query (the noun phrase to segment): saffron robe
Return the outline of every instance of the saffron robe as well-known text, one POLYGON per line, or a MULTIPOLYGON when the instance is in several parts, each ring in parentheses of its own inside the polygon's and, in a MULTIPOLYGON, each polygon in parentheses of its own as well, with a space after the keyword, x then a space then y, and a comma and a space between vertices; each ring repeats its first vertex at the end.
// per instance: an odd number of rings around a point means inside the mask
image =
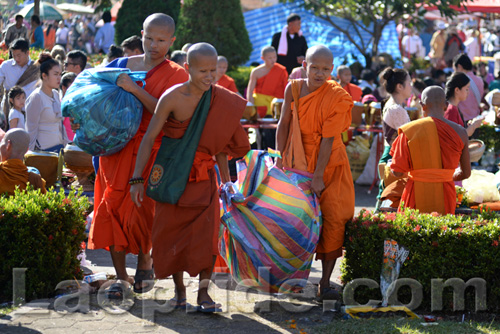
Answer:
POLYGON ((424 213, 437 212, 441 214, 454 214, 456 205, 456 193, 452 175, 459 164, 464 145, 460 137, 453 128, 441 120, 435 118, 428 117, 406 124, 399 129, 399 134, 391 147, 392 163, 390 168, 394 171, 404 173, 409 172, 409 177, 401 198, 405 207, 417 209, 424 213))
POLYGON ((259 117, 263 118, 267 115, 272 115, 271 103, 274 98, 283 99, 286 86, 288 83, 288 73, 285 67, 277 63, 274 64, 274 65, 266 75, 258 79, 257 78, 256 86, 253 93, 254 101, 258 111, 259 117))
POLYGON ((352 100, 357 102, 361 102, 362 96, 362 89, 356 85, 349 83, 343 87, 349 94, 352 98, 352 100))
MULTIPOLYGON (((155 212, 152 233, 154 268, 156 277, 161 279, 180 271, 186 271, 192 276, 198 275, 201 271, 212 268, 214 262, 213 257, 219 254, 218 247, 218 238, 220 227, 220 211, 218 191, 213 156, 222 152, 234 157, 244 156, 251 148, 246 133, 240 124, 241 116, 246 106, 246 101, 238 95, 213 84, 210 108, 198 146, 190 177, 183 194, 176 204, 156 202, 155 212), (228 108, 234 109, 228 113, 228 108)), ((182 138, 191 120, 181 122, 169 117, 163 129, 164 135, 173 138, 182 138)))
MULTIPOLYGON (((132 176, 135 166, 136 157, 140 144, 152 117, 150 113, 144 108, 140 126, 136 134, 121 151, 111 155, 100 157, 98 171, 94 188, 94 214, 89 237, 89 249, 107 248, 114 245, 116 251, 138 254, 140 250, 144 253, 148 253, 151 248, 151 231, 154 213, 154 201, 145 195, 140 208, 131 201, 129 180, 132 176)), ((182 67, 171 61, 166 60, 147 73, 145 91, 155 98, 160 98, 164 91, 176 84, 188 81, 188 75, 182 67)), ((147 180, 158 150, 161 144, 161 136, 158 136, 153 147, 151 155, 141 176, 147 180)))
MULTIPOLYGON (((353 104, 352 99, 346 91, 337 83, 333 81, 327 81, 320 88, 298 100, 298 117, 303 151, 294 149, 292 163, 284 157, 283 162, 284 167, 305 170, 313 175, 316 168, 320 146, 322 138, 334 137, 330 158, 324 172, 325 189, 320 198, 320 202, 323 224, 319 242, 317 248, 317 259, 326 260, 332 260, 342 255, 342 248, 344 237, 345 224, 353 217, 355 203, 353 182, 345 146, 341 138, 341 133, 347 130, 351 123, 351 111, 353 104)), ((297 91, 293 94, 296 107, 297 103, 295 96, 299 96, 302 80, 293 80, 292 89, 297 91)), ((296 130, 291 124, 290 129, 289 140, 296 130)), ((283 156, 287 155, 286 150, 291 148, 286 148, 283 156)))
POLYGON ((45 182, 40 175, 30 172, 29 172, 22 160, 18 159, 9 159, 5 161, 0 163, 0 195, 6 193, 12 196, 14 192, 17 185, 21 189, 25 190, 28 182, 33 185, 34 189, 42 188, 42 193, 46 193, 45 186, 45 182))
POLYGON ((238 90, 235 83, 234 79, 233 79, 225 74, 219 79, 219 80, 216 84, 225 88, 233 92, 238 93, 238 90))

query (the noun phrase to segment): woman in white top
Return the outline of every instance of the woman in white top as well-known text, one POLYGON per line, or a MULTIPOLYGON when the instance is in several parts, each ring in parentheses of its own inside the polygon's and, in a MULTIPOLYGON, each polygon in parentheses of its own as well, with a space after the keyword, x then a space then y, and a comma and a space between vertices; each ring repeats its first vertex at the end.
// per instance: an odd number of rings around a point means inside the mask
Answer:
POLYGON ((18 128, 25 129, 25 111, 24 111, 26 99, 26 94, 22 87, 16 85, 10 89, 8 93, 8 97, 9 103, 11 107, 9 114, 9 128, 18 128))
POLYGON ((41 53, 38 62, 40 65, 40 71, 42 82, 42 86, 38 88, 28 97, 26 105, 26 129, 30 136, 30 150, 38 150, 49 151, 58 153, 68 142, 67 136, 63 126, 63 119, 60 100, 58 90, 61 79, 61 67, 58 61, 54 60, 48 53, 41 53))
MULTIPOLYGON (((385 139, 384 151, 379 162, 380 163, 387 163, 392 157, 390 153, 391 146, 398 134, 398 129, 403 125, 410 122, 409 115, 403 106, 412 93, 411 78, 406 70, 387 68, 382 72, 382 78, 385 80, 384 85, 389 97, 383 108, 382 115, 383 134, 385 139)), ((379 193, 377 197, 377 202, 376 209, 380 208, 380 198, 385 187, 384 183, 380 181, 379 189, 379 193)))

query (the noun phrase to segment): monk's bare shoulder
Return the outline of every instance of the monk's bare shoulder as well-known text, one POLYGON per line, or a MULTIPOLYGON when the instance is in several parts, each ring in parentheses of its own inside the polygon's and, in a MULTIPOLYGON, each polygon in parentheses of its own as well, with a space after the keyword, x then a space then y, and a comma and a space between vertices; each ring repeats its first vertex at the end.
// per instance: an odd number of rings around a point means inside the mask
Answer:
POLYGON ((270 69, 266 68, 264 64, 258 66, 252 70, 252 73, 255 79, 258 79, 264 76, 269 73, 270 69))
POLYGON ((447 119, 443 119, 446 123, 447 124, 451 126, 460 137, 462 140, 462 141, 464 144, 468 142, 468 135, 466 129, 460 125, 454 122, 447 119))
POLYGON ((180 100, 181 102, 183 98, 183 94, 182 92, 186 83, 182 83, 173 86, 166 90, 161 96, 158 103, 161 107, 160 109, 164 109, 166 105, 167 107, 168 105, 168 110, 174 110, 179 102, 180 100))
POLYGON ((135 55, 137 56, 132 56, 128 58, 127 64, 127 68, 128 68, 133 71, 145 71, 146 69, 144 64, 144 60, 143 55, 135 55))

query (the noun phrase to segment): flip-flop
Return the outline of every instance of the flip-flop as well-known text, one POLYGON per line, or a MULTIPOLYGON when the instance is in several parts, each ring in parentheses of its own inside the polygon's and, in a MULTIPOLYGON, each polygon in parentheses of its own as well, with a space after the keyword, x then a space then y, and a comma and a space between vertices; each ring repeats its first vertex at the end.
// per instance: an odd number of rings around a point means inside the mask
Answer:
POLYGON ((136 285, 140 285, 145 281, 153 281, 154 279, 154 271, 153 269, 147 270, 141 270, 137 269, 134 278, 133 291, 136 293, 145 293, 153 289, 154 285, 154 282, 144 287, 136 288, 136 285))
POLYGON ((340 294, 334 289, 330 287, 326 288, 321 289, 321 291, 318 297, 318 301, 321 302, 322 302, 325 300, 340 300, 340 294))
POLYGON ((215 306, 216 305, 218 305, 214 302, 204 301, 197 307, 197 311, 203 313, 211 313, 222 312, 222 309, 215 306))
POLYGON ((125 286, 124 283, 118 282, 111 284, 109 288, 105 291, 105 296, 107 299, 116 300, 122 300, 124 296, 130 289, 125 286))
POLYGON ((181 310, 185 310, 193 308, 191 304, 187 303, 186 302, 186 298, 180 299, 173 298, 169 300, 170 304, 170 306, 174 308, 174 310, 180 309, 181 310))

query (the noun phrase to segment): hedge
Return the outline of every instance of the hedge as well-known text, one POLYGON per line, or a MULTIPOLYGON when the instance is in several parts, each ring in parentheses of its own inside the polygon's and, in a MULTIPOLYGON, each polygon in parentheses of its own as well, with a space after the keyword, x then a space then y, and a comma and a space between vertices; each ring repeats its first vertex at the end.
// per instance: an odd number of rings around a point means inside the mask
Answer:
POLYGON ((239 92, 244 96, 246 96, 246 90, 247 88, 250 75, 251 72, 254 67, 239 66, 231 69, 226 72, 227 75, 234 79, 239 92))
POLYGON ((6 196, 0 197, 0 301, 12 300, 13 278, 13 268, 27 268, 25 277, 26 290, 25 295, 27 300, 49 297, 54 294, 56 285, 63 280, 82 279, 82 273, 77 256, 81 253, 85 238, 85 215, 90 206, 88 200, 85 196, 79 197, 76 191, 72 191, 66 196, 63 190, 59 192, 49 191, 45 194, 41 194, 39 190, 30 189, 26 191, 16 190, 15 195, 10 197, 6 196))
MULTIPOLYGON (((410 251, 409 256, 402 266, 399 278, 413 278, 423 285, 423 300, 419 308, 427 310, 431 309, 431 279, 440 279, 459 278, 466 282, 472 278, 483 278, 487 285, 487 311, 500 311, 500 215, 486 211, 470 216, 441 216, 435 214, 420 214, 416 211, 408 209, 401 213, 372 214, 364 209, 350 222, 346 225, 345 244, 345 257, 343 262, 341 279, 345 284, 357 278, 369 278, 380 284, 380 277, 383 259, 383 245, 385 239, 393 239, 410 251)), ((370 300, 382 300, 380 289, 370 289, 366 287, 360 287, 355 290, 355 301, 363 305, 370 300)), ((443 296, 443 311, 453 310, 452 288, 445 288, 443 296)), ((475 311, 474 289, 467 288, 465 295, 465 309, 475 311)), ((397 299, 402 303, 408 303, 411 298, 410 288, 400 288, 397 299)))

